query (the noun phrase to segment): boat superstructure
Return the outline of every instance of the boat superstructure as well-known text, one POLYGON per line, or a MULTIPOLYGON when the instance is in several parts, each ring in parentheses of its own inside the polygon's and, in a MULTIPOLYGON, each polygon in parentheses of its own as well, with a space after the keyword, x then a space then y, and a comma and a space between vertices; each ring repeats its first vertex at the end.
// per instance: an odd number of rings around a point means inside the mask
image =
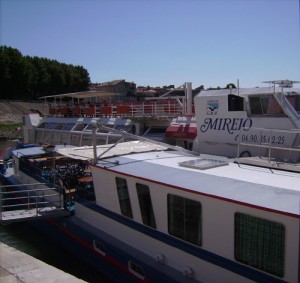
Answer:
POLYGON ((241 89, 227 89, 203 91, 196 97, 194 101, 196 109, 197 131, 198 136, 194 144, 194 150, 201 152, 235 157, 237 153, 237 145, 239 145, 239 155, 258 156, 269 156, 269 148, 273 149, 272 155, 277 155, 283 159, 290 160, 290 152, 286 151, 284 154, 282 148, 288 148, 293 152, 292 157, 295 161, 299 156, 299 152, 295 152, 299 149, 300 115, 300 88, 291 88, 292 84, 290 80, 268 82, 272 85, 268 87, 241 89))
MULTIPOLYGON (((106 126, 112 128, 142 136, 158 141, 165 141, 165 133, 172 120, 180 116, 191 117, 194 112, 192 102, 192 87, 191 83, 186 83, 181 87, 184 87, 184 96, 170 96, 174 89, 158 97, 149 97, 142 101, 134 101, 128 102, 116 101, 107 103, 114 97, 109 97, 105 99, 101 98, 103 94, 91 91, 83 93, 75 93, 49 96, 45 97, 44 112, 48 114, 42 117, 37 113, 30 113, 24 117, 24 142, 37 144, 41 143, 60 144, 65 144, 77 146, 90 145, 93 126, 97 121, 106 126), (47 100, 51 99, 51 103, 47 100)), ((102 133, 97 130, 97 144, 101 144, 110 143, 116 141, 116 135, 112 135, 108 133, 102 133)))
MULTIPOLYGON (((117 282, 281 282, 300 283, 300 198, 299 117, 299 89, 276 87, 246 90, 202 91, 195 97, 196 122, 198 136, 194 143, 194 151, 187 150, 111 129, 111 134, 123 136, 111 144, 97 144, 96 130, 91 132, 92 146, 76 147, 63 147, 56 150, 56 155, 74 159, 87 165, 91 171, 93 183, 92 200, 89 185, 85 188, 78 188, 74 198, 75 210, 74 215, 67 217, 35 221, 49 236, 58 237, 61 244, 83 257, 89 264, 100 269, 117 282)), ((98 122, 93 126, 103 132, 107 127, 98 122)), ((15 158, 21 158, 20 152, 15 158)))

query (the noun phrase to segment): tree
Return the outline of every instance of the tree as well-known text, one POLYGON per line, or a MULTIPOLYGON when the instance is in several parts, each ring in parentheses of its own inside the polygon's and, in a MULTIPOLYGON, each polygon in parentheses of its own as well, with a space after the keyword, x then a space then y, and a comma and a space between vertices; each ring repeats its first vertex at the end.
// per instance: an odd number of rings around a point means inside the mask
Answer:
POLYGON ((5 99, 35 99, 47 95, 51 95, 72 92, 83 91, 88 89, 90 84, 90 79, 89 74, 86 69, 81 66, 68 65, 57 61, 44 58, 24 56, 16 49, 5 46, 0 46, 0 98, 5 99))
POLYGON ((227 83, 226 89, 231 89, 229 88, 233 89, 237 89, 236 88, 235 84, 231 83, 229 83, 228 85, 227 83))

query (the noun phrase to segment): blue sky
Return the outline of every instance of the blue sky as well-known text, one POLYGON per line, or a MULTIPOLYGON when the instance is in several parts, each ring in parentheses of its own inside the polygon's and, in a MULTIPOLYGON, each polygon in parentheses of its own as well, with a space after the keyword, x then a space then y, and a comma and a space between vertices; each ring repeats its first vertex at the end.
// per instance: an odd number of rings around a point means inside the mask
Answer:
POLYGON ((240 87, 262 86, 261 81, 283 79, 300 80, 300 41, 299 0, 0 0, 0 43, 17 49, 24 55, 44 57, 68 64, 80 65, 88 70, 92 82, 103 82, 118 79, 135 82, 139 86, 161 86, 173 84, 179 86, 186 82, 192 82, 193 88, 203 85, 207 88, 218 86, 224 87, 227 83, 239 81, 240 87))

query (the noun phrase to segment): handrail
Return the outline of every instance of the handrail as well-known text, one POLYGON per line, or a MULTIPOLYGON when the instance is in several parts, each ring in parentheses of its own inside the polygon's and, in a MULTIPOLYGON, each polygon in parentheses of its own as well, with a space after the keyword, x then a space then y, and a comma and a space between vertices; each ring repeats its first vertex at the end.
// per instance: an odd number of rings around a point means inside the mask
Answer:
POLYGON ((63 210, 64 204, 63 192, 57 192, 56 190, 49 188, 37 188, 37 186, 44 185, 46 184, 42 183, 34 183, 32 184, 4 185, 0 185, 0 220, 3 221, 5 217, 4 214, 12 212, 16 218, 18 214, 20 218, 23 218, 25 213, 30 211, 31 217, 38 217, 42 211, 53 212, 57 210, 63 210), (14 187, 20 189, 15 190, 14 187), (24 189, 25 186, 28 189, 24 189), (7 189, 7 191, 3 190, 7 189))
POLYGON ((86 105, 85 104, 79 105, 66 105, 62 107, 58 105, 53 105, 49 107, 48 112, 50 116, 81 117, 129 117, 127 118, 134 117, 164 117, 173 118, 182 115, 183 111, 183 107, 182 103, 178 103, 178 100, 172 99, 167 100, 139 102, 128 102, 112 104, 104 105, 100 104, 86 105))
POLYGON ((254 147, 259 147, 259 157, 263 157, 262 156, 261 148, 268 149, 268 162, 270 162, 273 157, 272 154, 274 150, 280 150, 283 152, 290 152, 290 157, 289 159, 291 162, 292 152, 300 152, 300 144, 295 144, 295 141, 300 141, 300 129, 292 129, 288 130, 284 129, 255 128, 254 128, 242 128, 239 132, 237 140, 237 158, 241 157, 242 152, 241 151, 241 146, 254 147), (260 134, 255 134, 251 135, 249 131, 255 131, 260 134), (241 134, 245 132, 246 129, 247 134, 241 134), (286 144, 284 140, 288 140, 286 144), (248 138, 252 136, 251 140, 248 138), (290 138, 287 137, 291 134, 290 138))

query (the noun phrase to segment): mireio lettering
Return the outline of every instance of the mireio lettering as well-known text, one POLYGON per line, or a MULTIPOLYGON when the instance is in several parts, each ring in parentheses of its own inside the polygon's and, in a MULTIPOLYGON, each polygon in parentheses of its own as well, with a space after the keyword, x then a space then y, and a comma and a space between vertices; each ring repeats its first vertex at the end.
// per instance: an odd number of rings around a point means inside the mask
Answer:
POLYGON ((230 134, 232 134, 236 131, 238 131, 244 128, 245 131, 248 131, 252 126, 252 119, 248 118, 214 118, 216 119, 210 118, 206 118, 204 121, 204 125, 203 123, 200 127, 200 132, 205 132, 209 130, 226 131, 230 134))

